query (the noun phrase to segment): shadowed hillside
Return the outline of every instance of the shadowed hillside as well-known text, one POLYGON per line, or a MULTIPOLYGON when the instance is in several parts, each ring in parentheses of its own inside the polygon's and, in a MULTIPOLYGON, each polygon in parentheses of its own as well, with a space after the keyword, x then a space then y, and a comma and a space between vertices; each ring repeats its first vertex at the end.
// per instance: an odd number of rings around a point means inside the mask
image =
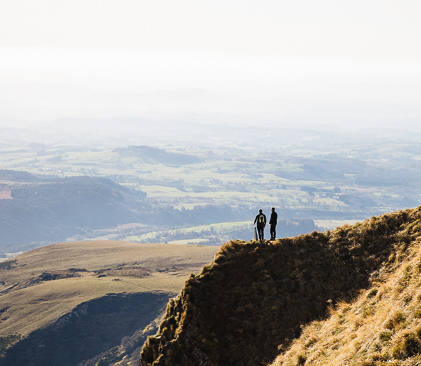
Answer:
MULTIPOLYGON (((53 324, 33 332, 26 338, 10 349, 0 361, 1 366, 32 365, 46 365, 73 366, 81 363, 85 364, 87 360, 119 346, 123 338, 130 336, 139 330, 144 329, 150 324, 151 320, 157 317, 161 308, 168 299, 167 294, 139 293, 132 294, 111 294, 80 304, 71 312, 61 317, 53 324)), ((128 346, 126 341, 124 347, 125 354, 129 354, 136 348, 128 346)))
MULTIPOLYGON (((305 365, 308 355, 300 349, 284 362, 282 355, 293 343, 298 349, 293 340, 299 338, 308 323, 325 318, 334 307, 345 302, 357 301, 362 289, 378 289, 378 282, 398 270, 399 264, 418 251, 421 231, 420 208, 375 217, 353 226, 345 226, 332 231, 317 233, 279 240, 272 244, 234 241, 224 245, 210 265, 204 267, 200 274, 191 276, 180 295, 168 303, 166 316, 157 335, 149 338, 142 350, 140 365, 239 365, 243 366, 270 363, 281 353, 278 365, 305 365)), ((402 360, 415 355, 421 351, 420 343, 421 331, 415 332, 408 336, 401 335, 401 344, 405 344, 405 339, 411 338, 410 344, 390 353, 391 358, 402 360)), ((393 318, 384 338, 392 339, 395 330, 402 326, 403 320, 393 318)), ((406 272, 410 279, 420 267, 418 261, 406 272)), ((377 291, 372 291, 370 296, 373 300, 378 298, 377 291)), ((413 319, 407 313, 402 311, 402 318, 413 319)), ((314 341, 321 348, 322 336, 314 341)), ((407 295, 407 304, 413 298, 407 295)), ((391 289, 398 284, 390 284, 391 289)))
POLYGON ((143 344, 147 335, 154 334, 168 299, 177 294, 192 271, 196 272, 213 258, 217 248, 202 246, 149 244, 115 241, 89 241, 57 244, 43 247, 22 254, 9 261, 0 262, 0 365, 65 366, 78 366, 111 365, 123 360, 128 364, 136 364, 143 344))

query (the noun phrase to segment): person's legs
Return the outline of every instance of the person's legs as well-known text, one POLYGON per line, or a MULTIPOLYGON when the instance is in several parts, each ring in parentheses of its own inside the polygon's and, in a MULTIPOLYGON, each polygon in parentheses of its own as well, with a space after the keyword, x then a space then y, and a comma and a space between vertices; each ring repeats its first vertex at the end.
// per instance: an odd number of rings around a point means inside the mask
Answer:
POLYGON ((258 232, 259 240, 263 240, 264 238, 264 227, 262 226, 257 226, 258 232))
POLYGON ((274 240, 276 237, 276 225, 270 225, 270 228, 271 240, 274 240))

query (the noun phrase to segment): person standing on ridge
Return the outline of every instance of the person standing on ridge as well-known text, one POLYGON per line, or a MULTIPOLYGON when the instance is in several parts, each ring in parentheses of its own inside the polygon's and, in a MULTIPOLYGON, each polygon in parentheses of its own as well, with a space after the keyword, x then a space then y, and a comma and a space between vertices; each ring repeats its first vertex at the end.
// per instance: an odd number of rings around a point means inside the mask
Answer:
POLYGON ((276 228, 278 215, 277 214, 275 211, 275 207, 272 207, 271 211, 272 211, 269 223, 270 227, 271 240, 275 240, 276 236, 276 228))
POLYGON ((256 224, 259 238, 260 242, 264 240, 264 229, 266 225, 266 216, 263 214, 262 209, 259 209, 259 213, 256 217, 254 221, 254 224, 256 224))

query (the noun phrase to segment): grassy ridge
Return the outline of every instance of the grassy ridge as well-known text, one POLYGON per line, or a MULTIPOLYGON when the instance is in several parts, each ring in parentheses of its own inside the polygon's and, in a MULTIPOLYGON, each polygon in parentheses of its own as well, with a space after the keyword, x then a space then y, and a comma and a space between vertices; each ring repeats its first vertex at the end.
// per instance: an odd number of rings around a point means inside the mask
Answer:
MULTIPOLYGON (((378 274, 394 268, 392 263, 403 261, 409 248, 417 248, 421 231, 420 208, 383 215, 352 226, 344 226, 335 230, 279 240, 273 244, 253 242, 232 242, 223 246, 212 264, 204 267, 200 274, 190 278, 179 297, 168 304, 166 316, 157 335, 149 338, 142 351, 141 365, 255 365, 272 362, 280 350, 287 350, 293 340, 299 337, 305 325, 328 315, 329 309, 341 302, 354 300, 362 289, 369 289, 378 274)), ((285 365, 304 364, 306 355, 299 358, 296 353, 285 365)))

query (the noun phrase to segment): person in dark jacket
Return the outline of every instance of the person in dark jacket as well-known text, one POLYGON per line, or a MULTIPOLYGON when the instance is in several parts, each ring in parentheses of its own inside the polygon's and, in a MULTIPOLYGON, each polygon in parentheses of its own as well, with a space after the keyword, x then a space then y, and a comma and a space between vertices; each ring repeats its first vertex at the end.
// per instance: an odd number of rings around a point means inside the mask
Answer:
POLYGON ((256 217, 254 221, 254 224, 256 224, 259 238, 260 241, 264 240, 264 229, 266 225, 266 216, 263 214, 262 209, 259 209, 259 213, 256 217))
POLYGON ((269 223, 270 227, 271 240, 275 240, 276 236, 276 228, 278 215, 277 214, 274 207, 272 207, 271 211, 272 211, 269 223))

